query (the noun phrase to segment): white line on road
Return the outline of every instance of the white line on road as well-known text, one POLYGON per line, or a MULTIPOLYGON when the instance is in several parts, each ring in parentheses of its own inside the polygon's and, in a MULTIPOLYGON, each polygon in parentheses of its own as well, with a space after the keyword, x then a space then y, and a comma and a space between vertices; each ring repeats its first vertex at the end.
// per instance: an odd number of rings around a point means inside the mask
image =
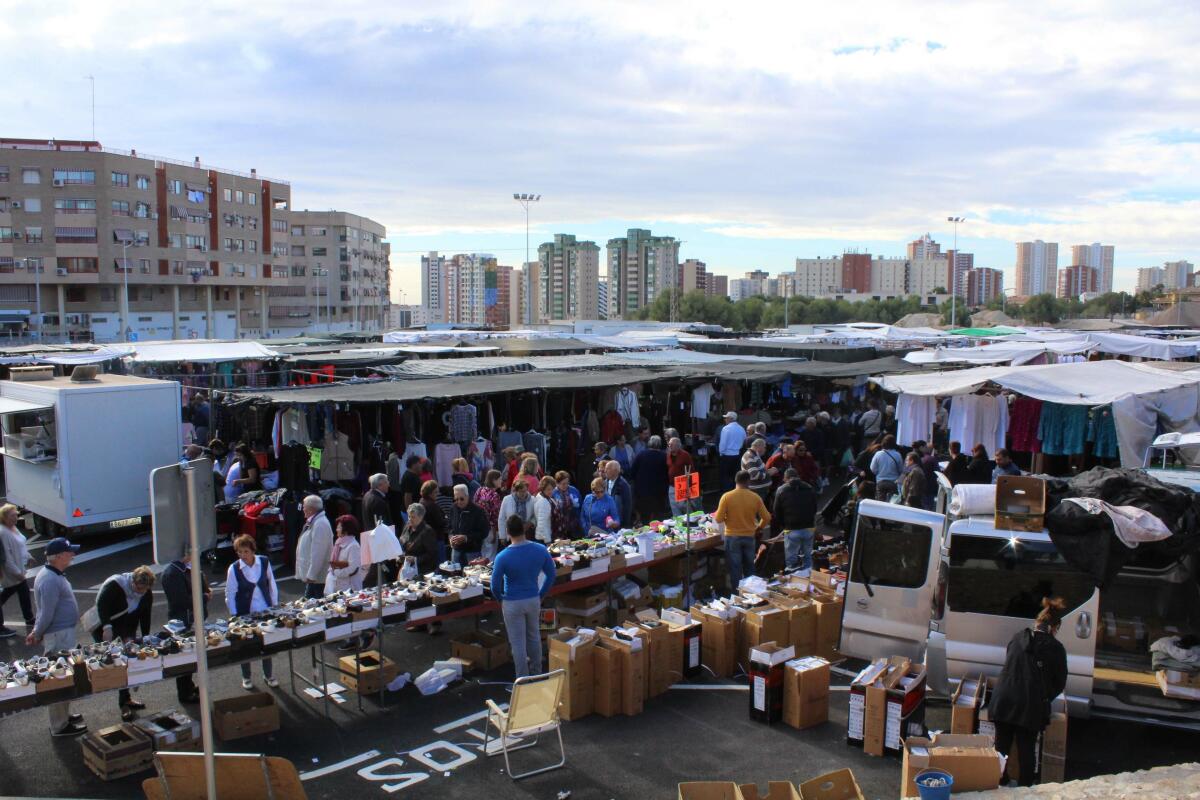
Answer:
POLYGON ((749 691, 749 686, 732 684, 728 685, 708 685, 686 684, 676 684, 669 687, 672 689, 695 690, 720 691, 749 691))
POLYGON ((484 710, 443 725, 433 729, 436 734, 443 734, 454 729, 474 722, 486 718, 490 712, 488 710, 484 710))
POLYGON ((328 766, 319 769, 301 773, 299 777, 303 781, 319 778, 337 771, 354 766, 382 755, 379 750, 372 750, 367 752, 328 766))

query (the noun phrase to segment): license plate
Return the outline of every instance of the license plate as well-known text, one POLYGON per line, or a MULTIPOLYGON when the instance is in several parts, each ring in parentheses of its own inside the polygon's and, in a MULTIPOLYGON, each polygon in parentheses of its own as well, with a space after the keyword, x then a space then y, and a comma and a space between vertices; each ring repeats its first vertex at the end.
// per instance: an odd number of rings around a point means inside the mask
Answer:
POLYGON ((137 526, 141 521, 141 517, 133 517, 135 518, 130 518, 118 520, 114 520, 109 523, 110 529, 114 529, 137 526))

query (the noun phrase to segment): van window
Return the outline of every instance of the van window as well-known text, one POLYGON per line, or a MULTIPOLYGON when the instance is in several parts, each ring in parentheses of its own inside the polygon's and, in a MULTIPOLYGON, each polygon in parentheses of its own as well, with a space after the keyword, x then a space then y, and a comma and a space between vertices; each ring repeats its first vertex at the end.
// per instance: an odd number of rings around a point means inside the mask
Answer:
POLYGON ((873 586, 904 588, 917 588, 925 585, 933 531, 929 527, 868 517, 860 516, 855 539, 854 556, 850 578, 852 582, 869 584, 873 586))
POLYGON ((998 537, 953 536, 950 545, 947 606, 950 611, 1033 619, 1040 610, 1042 597, 1061 597, 1069 611, 1078 608, 1092 597, 1095 587, 1089 576, 1070 565, 1050 542, 1019 541, 998 537))

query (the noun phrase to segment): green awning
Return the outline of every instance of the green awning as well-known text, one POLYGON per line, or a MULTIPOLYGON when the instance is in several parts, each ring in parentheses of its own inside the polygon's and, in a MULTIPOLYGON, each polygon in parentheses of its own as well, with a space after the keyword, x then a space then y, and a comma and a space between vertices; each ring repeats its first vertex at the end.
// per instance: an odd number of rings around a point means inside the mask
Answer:
POLYGON ((947 334, 981 338, 988 337, 1004 336, 1025 333, 1020 329, 1004 326, 995 326, 990 328, 965 328, 955 329, 947 331, 947 334))

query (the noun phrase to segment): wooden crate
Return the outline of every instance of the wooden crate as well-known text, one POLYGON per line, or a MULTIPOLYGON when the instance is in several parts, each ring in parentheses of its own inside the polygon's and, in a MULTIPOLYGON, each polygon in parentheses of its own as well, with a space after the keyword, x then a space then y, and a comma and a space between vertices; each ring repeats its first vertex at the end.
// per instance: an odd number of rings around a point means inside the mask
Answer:
POLYGON ((131 724, 121 724, 85 734, 81 742, 81 748, 85 766, 103 781, 111 781, 152 769, 154 756, 153 743, 150 737, 131 724))

